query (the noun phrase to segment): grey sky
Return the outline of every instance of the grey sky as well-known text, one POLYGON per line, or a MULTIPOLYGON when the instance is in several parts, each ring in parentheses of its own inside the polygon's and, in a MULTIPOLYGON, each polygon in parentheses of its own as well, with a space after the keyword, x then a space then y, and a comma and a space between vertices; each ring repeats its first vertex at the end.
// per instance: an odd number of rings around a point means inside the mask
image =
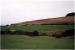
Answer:
POLYGON ((73 3, 74 5, 73 0, 56 0, 58 1, 54 0, 2 0, 2 5, 0 5, 0 10, 2 7, 2 12, 0 13, 1 19, 1 24, 4 25, 14 23, 25 21, 28 21, 40 19, 50 18, 54 18, 64 16, 68 13, 71 12, 75 11, 74 10, 74 6, 73 3))

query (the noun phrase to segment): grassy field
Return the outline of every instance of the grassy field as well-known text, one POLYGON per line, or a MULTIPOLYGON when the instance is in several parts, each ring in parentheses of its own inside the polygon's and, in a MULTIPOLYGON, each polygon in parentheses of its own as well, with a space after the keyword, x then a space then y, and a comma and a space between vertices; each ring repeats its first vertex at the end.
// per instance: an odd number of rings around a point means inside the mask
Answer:
POLYGON ((74 40, 68 37, 66 38, 57 38, 59 39, 55 38, 51 38, 47 36, 43 36, 31 37, 23 35, 1 35, 1 48, 4 49, 73 49, 74 45, 74 40))
MULTIPOLYGON (((73 49, 74 45, 74 39, 68 38, 70 37, 66 38, 67 37, 63 38, 52 38, 51 36, 51 38, 47 36, 41 36, 31 37, 23 35, 1 35, 1 40, 0 38, 1 42, 0 40, 1 44, 1 48, 6 49, 73 49)), ((64 29, 64 30, 67 29, 74 29, 74 25, 36 25, 22 26, 15 25, 12 25, 8 26, 3 26, 0 30, 9 30, 7 29, 14 30, 27 30, 32 31, 36 30, 40 32, 43 32, 52 31, 64 29)))
POLYGON ((63 29, 61 30, 70 29, 74 29, 74 25, 35 25, 23 26, 13 25, 9 25, 11 26, 6 26, 1 28, 1 30, 9 30, 7 29, 14 30, 25 30, 34 31, 35 30, 40 32, 44 32, 57 30, 63 29))
POLYGON ((23 29, 27 30, 31 30, 32 32, 32 30, 43 31, 47 31, 60 29, 73 29, 74 27, 73 26, 75 25, 33 25, 29 26, 19 26, 11 27, 11 29, 21 30, 25 30, 23 29))

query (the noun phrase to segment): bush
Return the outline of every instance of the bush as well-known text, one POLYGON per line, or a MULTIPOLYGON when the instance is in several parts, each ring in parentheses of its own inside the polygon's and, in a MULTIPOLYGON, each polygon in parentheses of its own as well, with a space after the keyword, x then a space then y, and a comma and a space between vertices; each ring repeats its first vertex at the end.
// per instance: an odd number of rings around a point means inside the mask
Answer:
POLYGON ((71 12, 73 13, 69 13, 65 16, 75 16, 75 12, 71 12))

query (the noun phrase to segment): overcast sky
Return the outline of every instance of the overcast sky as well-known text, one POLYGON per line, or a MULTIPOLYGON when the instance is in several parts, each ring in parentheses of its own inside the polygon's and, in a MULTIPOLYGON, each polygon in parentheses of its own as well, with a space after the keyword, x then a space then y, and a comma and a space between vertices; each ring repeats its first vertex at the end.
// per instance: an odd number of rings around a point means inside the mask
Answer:
POLYGON ((1 24, 0 25, 4 25, 8 24, 21 22, 24 21, 28 21, 42 19, 49 18, 53 18, 65 16, 67 13, 74 12, 74 4, 73 6, 74 3, 73 2, 75 1, 71 0, 2 0, 2 3, 0 5, 0 10, 1 24), (2 11, 1 9, 2 7, 2 11))

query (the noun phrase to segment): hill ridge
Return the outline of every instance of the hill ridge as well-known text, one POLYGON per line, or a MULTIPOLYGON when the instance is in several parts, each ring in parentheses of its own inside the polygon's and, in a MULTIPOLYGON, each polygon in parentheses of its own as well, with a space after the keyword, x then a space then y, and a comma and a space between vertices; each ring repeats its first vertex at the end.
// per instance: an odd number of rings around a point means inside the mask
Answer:
POLYGON ((39 24, 56 24, 69 23, 74 23, 74 18, 75 20, 74 16, 67 16, 69 17, 65 17, 53 18, 44 19, 31 21, 24 22, 16 23, 16 25, 26 25, 39 24))

